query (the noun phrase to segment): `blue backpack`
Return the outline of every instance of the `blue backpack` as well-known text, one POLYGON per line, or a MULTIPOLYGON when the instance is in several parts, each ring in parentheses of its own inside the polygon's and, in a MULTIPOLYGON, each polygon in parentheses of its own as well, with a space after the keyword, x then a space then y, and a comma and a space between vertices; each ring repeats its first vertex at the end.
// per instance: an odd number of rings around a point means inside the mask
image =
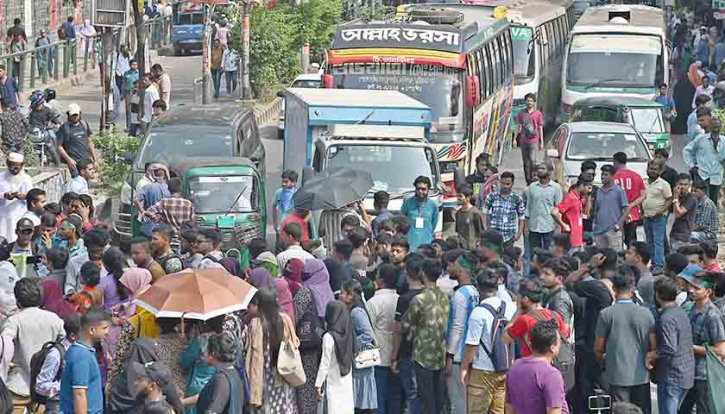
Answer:
POLYGON ((513 343, 506 345, 503 341, 503 337, 505 329, 509 322, 508 318, 505 316, 506 306, 506 302, 502 302, 498 310, 488 304, 483 304, 479 305, 490 312, 495 317, 490 329, 492 349, 490 349, 484 344, 483 340, 479 341, 481 345, 493 364, 494 371, 498 373, 504 373, 509 371, 513 362, 514 356, 514 352, 513 343))

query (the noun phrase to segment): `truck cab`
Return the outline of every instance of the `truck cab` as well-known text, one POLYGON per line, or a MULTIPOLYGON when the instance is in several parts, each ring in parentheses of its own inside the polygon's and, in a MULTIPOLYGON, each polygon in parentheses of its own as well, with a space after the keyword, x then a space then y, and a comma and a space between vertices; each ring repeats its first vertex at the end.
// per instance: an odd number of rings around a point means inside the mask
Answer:
POLYGON ((187 2, 180 2, 173 5, 173 20, 171 28, 171 40, 175 56, 182 55, 186 52, 193 50, 201 50, 204 26, 204 5, 187 2))

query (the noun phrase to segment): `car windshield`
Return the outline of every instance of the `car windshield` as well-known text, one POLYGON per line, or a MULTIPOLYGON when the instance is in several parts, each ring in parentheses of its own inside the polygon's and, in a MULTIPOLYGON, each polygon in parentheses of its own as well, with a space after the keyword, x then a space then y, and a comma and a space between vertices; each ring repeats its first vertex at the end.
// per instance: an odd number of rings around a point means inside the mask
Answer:
POLYGON ((328 150, 328 168, 340 167, 351 168, 371 173, 374 181, 374 188, 370 190, 370 195, 376 191, 386 191, 392 195, 397 195, 414 191, 413 182, 419 176, 425 176, 431 178, 433 188, 437 187, 437 178, 435 174, 435 154, 428 148, 418 147, 373 145, 333 145, 328 150))
POLYGON ((231 126, 211 126, 187 125, 161 126, 157 125, 151 129, 141 146, 136 161, 135 169, 143 171, 146 163, 151 162, 162 162, 167 165, 174 164, 188 157, 222 157, 234 155, 232 130, 231 126))
POLYGON ((438 142, 449 142, 462 139, 464 135, 465 126, 463 118, 464 113, 463 90, 460 79, 460 70, 437 65, 394 63, 389 64, 375 63, 352 63, 332 66, 333 87, 339 89, 397 90, 429 106, 431 110, 433 118, 431 129, 431 141, 438 142))
POLYGON ((175 25, 202 25, 204 21, 204 15, 201 13, 183 13, 177 15, 176 21, 175 25))
POLYGON ((190 179, 188 183, 190 198, 194 205, 195 213, 217 213, 238 212, 251 212, 257 210, 257 183, 253 176, 198 176, 190 179))
POLYGON ((310 79, 298 79, 293 82, 290 87, 295 88, 320 88, 321 86, 321 82, 320 80, 310 79))
POLYGON ((596 161, 611 160, 614 154, 618 152, 624 152, 627 156, 629 161, 640 162, 648 161, 648 151, 643 142, 633 133, 586 132, 578 132, 572 134, 567 151, 566 158, 570 160, 586 160, 590 159, 596 161))
POLYGON ((578 107, 575 105, 569 122, 594 122, 598 121, 611 122, 626 122, 621 119, 620 113, 616 107, 598 107, 594 106, 582 107, 578 107))
POLYGON ((517 27, 511 26, 511 32, 514 60, 514 72, 516 84, 522 84, 530 82, 534 80, 535 72, 535 62, 536 58, 535 53, 536 48, 533 47, 532 38, 533 40, 533 29, 526 27, 517 27))
POLYGON ((631 114, 635 129, 641 133, 660 133, 664 131, 661 116, 661 111, 657 108, 631 108, 631 114))

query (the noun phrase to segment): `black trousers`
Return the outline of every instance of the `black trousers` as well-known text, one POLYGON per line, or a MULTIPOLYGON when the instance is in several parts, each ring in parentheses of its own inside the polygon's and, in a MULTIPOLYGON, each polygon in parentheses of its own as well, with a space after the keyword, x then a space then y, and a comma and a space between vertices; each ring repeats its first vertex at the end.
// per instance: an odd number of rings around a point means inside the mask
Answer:
POLYGON ((706 380, 695 380, 694 387, 687 392, 679 410, 679 414, 691 414, 693 407, 697 406, 697 414, 711 414, 709 407, 709 392, 706 380))
POLYGON ((433 371, 425 368, 415 362, 415 370, 418 393, 418 397, 421 402, 422 410, 422 414, 438 414, 443 413, 445 393, 445 381, 442 369, 433 371))

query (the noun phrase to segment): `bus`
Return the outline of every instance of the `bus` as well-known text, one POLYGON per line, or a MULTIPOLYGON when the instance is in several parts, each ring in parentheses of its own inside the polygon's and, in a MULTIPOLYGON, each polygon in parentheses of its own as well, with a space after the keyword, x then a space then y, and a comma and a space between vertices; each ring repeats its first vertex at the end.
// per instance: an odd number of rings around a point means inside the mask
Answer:
POLYGON ((578 100, 594 96, 628 96, 652 99, 656 96, 658 85, 668 79, 669 48, 666 39, 666 32, 663 9, 640 5, 607 5, 588 8, 573 28, 562 71, 562 104, 560 112, 562 122, 567 120, 572 106, 578 100))
MULTIPOLYGON (((482 153, 493 163, 500 159, 504 142, 510 134, 510 123, 513 83, 513 45, 507 19, 494 19, 488 10, 476 6, 452 5, 434 6, 406 5, 398 7, 397 13, 386 20, 369 22, 353 21, 338 27, 327 55, 323 86, 346 89, 397 90, 429 106, 433 116, 430 141, 437 153, 444 181, 450 194, 454 194, 453 173, 460 166, 467 175, 475 171, 475 158, 482 153)), ((455 202, 455 198, 444 199, 444 206, 455 202)))

